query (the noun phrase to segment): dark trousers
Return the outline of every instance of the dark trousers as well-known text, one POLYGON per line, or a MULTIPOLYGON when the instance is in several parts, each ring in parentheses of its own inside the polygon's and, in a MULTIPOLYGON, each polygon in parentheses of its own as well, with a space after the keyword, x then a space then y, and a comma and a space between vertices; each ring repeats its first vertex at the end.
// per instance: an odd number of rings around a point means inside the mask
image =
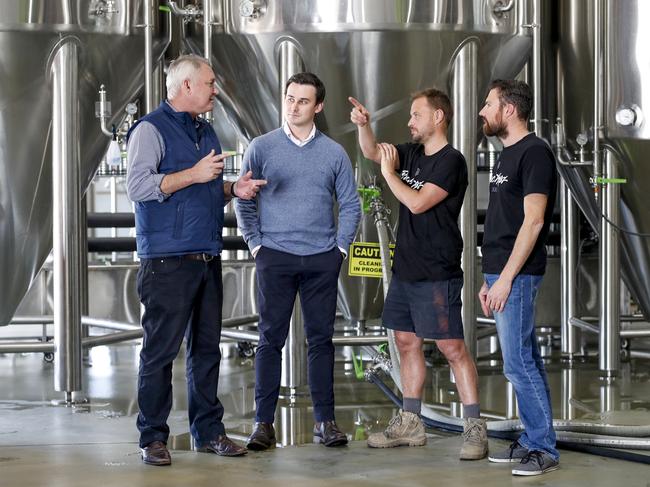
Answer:
POLYGON ((141 448, 156 440, 166 442, 169 434, 169 428, 166 422, 172 406, 172 363, 178 353, 184 336, 186 337, 186 369, 188 392, 188 409, 191 434, 200 445, 226 433, 222 421, 224 410, 217 396, 219 369, 221 356, 219 348, 221 328, 223 289, 221 275, 221 263, 218 256, 208 263, 179 257, 142 259, 137 281, 138 292, 145 311, 142 320, 144 338, 140 358, 138 388, 139 414, 137 420, 141 448))
POLYGON ((308 376, 315 420, 320 422, 334 420, 334 400, 333 383, 334 349, 332 339, 336 309, 338 276, 343 256, 337 248, 325 253, 308 256, 299 256, 262 247, 256 257, 259 309, 259 330, 260 338, 255 359, 256 381, 255 393, 256 405, 256 422, 273 423, 278 399, 281 377, 281 353, 288 334, 291 316, 297 292, 299 292, 308 347, 308 376))

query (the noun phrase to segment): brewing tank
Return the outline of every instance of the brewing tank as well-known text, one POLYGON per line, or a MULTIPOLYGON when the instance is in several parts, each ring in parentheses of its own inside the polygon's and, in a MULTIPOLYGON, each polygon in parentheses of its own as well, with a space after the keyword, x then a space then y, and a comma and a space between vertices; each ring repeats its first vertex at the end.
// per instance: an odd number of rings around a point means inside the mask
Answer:
MULTIPOLYGON (((613 153, 617 161, 618 177, 625 181, 621 186, 621 227, 627 232, 620 232, 622 277, 646 317, 650 317, 650 237, 650 214, 647 210, 647 195, 650 191, 650 165, 647 161, 650 150, 650 125, 646 122, 650 110, 650 58, 647 53, 650 37, 647 26, 650 21, 650 4, 643 0, 607 0, 605 4, 606 29, 603 33, 605 41, 605 96, 603 101, 605 124, 603 128, 605 148, 613 153), (647 235, 636 236, 629 232, 647 235)), ((585 142, 593 138, 593 103, 594 95, 593 64, 594 40, 593 3, 585 0, 558 1, 559 26, 558 61, 560 86, 559 113, 564 125, 569 149, 578 149, 576 142, 581 134, 585 142)), ((590 169, 563 169, 562 174, 593 227, 597 230, 601 210, 593 197, 590 169)))
MULTIPOLYGON (((87 187, 110 140, 101 133, 99 122, 95 117, 95 103, 100 85, 105 85, 112 103, 112 118, 108 123, 118 123, 124 114, 124 108, 142 88, 144 67, 143 8, 149 2, 132 0, 4 0, 0 12, 0 273, 4 277, 0 296, 0 325, 8 324, 20 301, 52 248, 52 173, 51 169, 52 93, 49 71, 51 60, 62 38, 74 37, 79 46, 79 98, 78 107, 80 132, 81 190, 87 187)), ((153 54, 159 56, 166 40, 156 35, 153 54)))
MULTIPOLYGON (((408 141, 409 96, 413 91, 435 86, 451 94, 451 79, 455 60, 461 48, 468 42, 476 43, 478 55, 478 106, 482 105, 488 82, 494 78, 510 78, 520 72, 529 54, 531 43, 530 33, 522 27, 528 15, 527 1, 514 1, 510 10, 499 12, 495 8, 505 4, 491 0, 412 0, 408 1, 376 0, 301 1, 283 0, 253 1, 226 0, 212 2, 216 17, 212 40, 212 61, 219 83, 221 108, 215 122, 217 133, 227 141, 230 136, 247 143, 254 137, 280 126, 281 76, 282 51, 287 45, 299 58, 298 67, 318 75, 324 82, 327 92, 323 111, 316 118, 317 127, 343 146, 352 159, 358 185, 380 184, 382 180, 378 166, 363 157, 358 146, 356 127, 349 122, 350 105, 347 99, 350 95, 363 102, 372 113, 372 125, 378 140, 396 143, 408 141)), ((383 303, 380 278, 350 276, 344 263, 339 286, 340 304, 348 318, 361 321, 378 317, 383 303)), ((378 242, 372 216, 364 215, 356 241, 378 242)), ((189 29, 188 45, 197 53, 203 53, 203 31, 189 29)), ((397 203, 388 190, 382 195, 392 209, 394 222, 397 215, 397 203)), ((478 128, 477 118, 468 122, 478 128)))

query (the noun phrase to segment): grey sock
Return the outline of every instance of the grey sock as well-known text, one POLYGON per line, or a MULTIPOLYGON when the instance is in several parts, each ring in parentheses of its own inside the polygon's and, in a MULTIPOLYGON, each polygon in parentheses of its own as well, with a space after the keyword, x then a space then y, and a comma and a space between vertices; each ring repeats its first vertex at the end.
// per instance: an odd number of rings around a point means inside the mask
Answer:
POLYGON ((413 398, 403 397, 403 411, 414 413, 419 415, 421 411, 421 398, 413 398))
POLYGON ((466 418, 480 418, 480 407, 479 403, 475 403, 477 404, 471 404, 467 405, 463 404, 463 417, 466 418))

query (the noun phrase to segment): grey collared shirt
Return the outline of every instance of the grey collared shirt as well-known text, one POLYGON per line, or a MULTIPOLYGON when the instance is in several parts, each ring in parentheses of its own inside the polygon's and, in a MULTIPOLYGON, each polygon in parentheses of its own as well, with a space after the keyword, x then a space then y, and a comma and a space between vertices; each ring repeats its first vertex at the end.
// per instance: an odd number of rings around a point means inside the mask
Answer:
POLYGON ((155 126, 149 122, 143 121, 134 129, 129 138, 127 153, 128 170, 127 175, 127 195, 133 201, 164 201, 169 195, 161 191, 160 186, 165 175, 158 172, 159 165, 165 153, 165 146, 162 136, 155 126))

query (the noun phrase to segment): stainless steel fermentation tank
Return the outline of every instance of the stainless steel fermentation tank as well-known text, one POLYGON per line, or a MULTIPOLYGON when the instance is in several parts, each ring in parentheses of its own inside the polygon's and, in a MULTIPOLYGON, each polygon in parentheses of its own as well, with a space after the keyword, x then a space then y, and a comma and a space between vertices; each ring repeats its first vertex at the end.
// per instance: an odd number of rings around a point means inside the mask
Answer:
MULTIPOLYGON (((344 147, 352 159, 358 184, 381 183, 380 173, 374 163, 364 159, 358 147, 356 129, 349 121, 350 105, 346 98, 353 96, 362 101, 372 113, 373 127, 379 140, 396 143, 408 140, 409 94, 420 89, 436 86, 450 93, 454 92, 454 68, 456 72, 459 102, 471 101, 470 110, 482 102, 487 84, 494 77, 514 77, 523 68, 532 44, 529 30, 523 26, 530 22, 530 9, 525 1, 500 2, 491 0, 426 1, 369 0, 305 1, 281 0, 257 1, 224 0, 212 2, 213 22, 210 58, 217 74, 224 117, 215 116, 215 124, 221 137, 247 141, 279 126, 282 92, 281 82, 288 72, 304 69, 316 73, 325 83, 327 90, 324 112, 316 118, 318 127, 344 147)), ((361 321, 379 316, 383 300, 379 279, 348 276, 345 268, 340 283, 340 301, 348 318, 361 321)), ((458 144, 463 145, 470 165, 475 164, 477 115, 461 105, 461 125, 476 128, 453 139, 458 144)), ((197 53, 205 53, 203 26, 188 26, 188 46, 197 53)), ((365 216, 357 240, 376 242, 377 237, 372 217, 365 216)), ((383 196, 395 211, 395 200, 388 194, 383 196)))
MULTIPOLYGON (((650 3, 643 0, 564 0, 558 3, 559 14, 558 85, 558 110, 567 144, 565 159, 578 159, 579 146, 583 146, 582 159, 593 162, 595 147, 598 167, 561 167, 561 172, 578 204, 601 237, 601 288, 600 297, 601 369, 609 372, 618 369, 618 325, 619 307, 617 261, 620 241, 620 273, 646 319, 650 318, 650 219, 647 200, 650 186, 650 126, 647 119, 650 114, 650 58, 647 51, 650 40, 650 3), (598 201, 594 198, 593 173, 602 178, 598 201), (626 231, 619 231, 606 220, 613 221, 626 231), (633 235, 629 232, 643 233, 645 237, 633 235)), ((562 351, 571 354, 578 350, 571 327, 567 327, 566 339, 562 351)), ((580 313, 578 302, 572 309, 580 313)))
MULTIPOLYGON (((157 2, 129 0, 4 0, 0 9, 0 177, 0 275, 2 279, 0 294, 0 326, 8 323, 20 301, 52 248, 52 106, 53 92, 51 72, 58 49, 69 40, 77 46, 78 149, 80 164, 80 196, 89 183, 109 141, 101 132, 95 113, 95 103, 100 85, 104 84, 109 93, 113 114, 108 123, 118 123, 128 102, 132 101, 143 85, 144 59, 143 15, 145 4, 157 9, 157 2)), ((153 52, 160 55, 165 40, 156 36, 153 52)))

